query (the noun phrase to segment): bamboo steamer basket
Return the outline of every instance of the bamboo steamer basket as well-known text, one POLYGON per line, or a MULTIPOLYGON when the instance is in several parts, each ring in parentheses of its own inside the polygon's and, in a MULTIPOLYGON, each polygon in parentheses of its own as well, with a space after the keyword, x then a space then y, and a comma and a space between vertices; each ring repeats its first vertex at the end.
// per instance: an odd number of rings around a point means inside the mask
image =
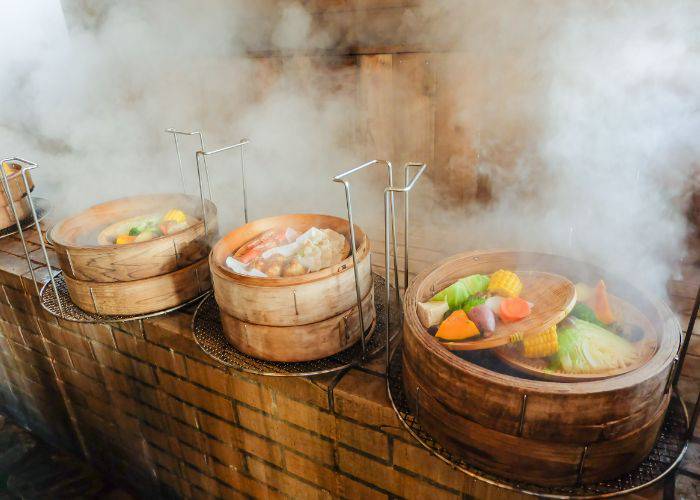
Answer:
MULTIPOLYGON (((306 325, 277 327, 247 323, 239 320, 221 310, 221 317, 224 331, 229 342, 241 351, 251 356, 272 361, 296 362, 320 359, 336 354, 350 347, 360 340, 362 330, 358 308, 356 304, 351 309, 331 318, 319 322, 306 325)), ((373 289, 363 298, 362 303, 365 326, 373 325, 375 316, 373 289)))
POLYGON ((587 449, 583 476, 591 481, 614 477, 624 470, 634 467, 652 447, 668 400, 668 383, 679 346, 680 328, 676 318, 665 304, 649 298, 623 280, 608 275, 598 268, 564 257, 531 252, 494 251, 466 253, 448 258, 421 273, 407 289, 404 305, 404 340, 403 355, 405 392, 415 405, 417 393, 419 419, 429 432, 439 437, 453 451, 469 457, 482 453, 477 463, 486 470, 512 478, 546 485, 571 484, 572 474, 562 472, 563 462, 570 466, 578 450, 577 465, 581 460, 581 450, 587 449), (574 281, 594 282, 604 277, 609 290, 618 297, 636 306, 645 315, 658 335, 657 349, 649 361, 638 369, 610 379, 585 382, 554 382, 526 379, 497 372, 467 361, 449 352, 424 330, 417 317, 416 305, 461 277, 475 273, 488 274, 502 268, 516 270, 539 270, 563 275, 574 281), (464 422, 469 422, 475 430, 474 439, 465 438, 464 422), (491 436, 488 446, 473 442, 481 434, 491 436), (594 449, 606 453, 607 459, 591 460, 594 449), (522 465, 508 461, 508 456, 520 455, 522 449, 522 465), (526 455, 539 458, 529 468, 526 455), (570 447, 566 453, 560 448, 565 445, 570 447))
POLYGON ((103 315, 129 315, 146 314, 171 308, 193 299, 210 288, 208 260, 204 258, 186 267, 173 272, 140 280, 121 282, 91 282, 73 279, 66 274, 65 279, 71 299, 78 307, 88 312, 103 315))
MULTIPOLYGON (((332 216, 308 214, 296 214, 271 217, 249 223, 229 233, 214 246, 210 255, 210 266, 216 300, 222 312, 243 322, 269 326, 297 326, 320 322, 340 315, 357 305, 357 299, 352 257, 348 257, 338 264, 309 274, 291 277, 254 277, 234 273, 225 264, 225 258, 256 236, 269 229, 289 227, 301 232, 313 227, 333 229, 350 240, 348 220, 332 216)), ((355 224, 356 248, 361 296, 365 297, 372 287, 372 281, 369 250, 369 240, 363 231, 355 224)))
MULTIPOLYGON (((0 229, 5 229, 17 224, 15 218, 13 215, 11 205, 5 205, 0 207, 0 229)), ((27 197, 26 196, 14 201, 14 204, 17 216, 20 222, 25 220, 31 214, 31 208, 27 197)))
POLYGON ((207 218, 207 235, 205 231, 200 198, 182 194, 153 194, 128 197, 96 205, 78 214, 62 220, 51 229, 49 236, 58 255, 61 267, 68 280, 104 283, 129 282, 167 274, 189 266, 206 257, 211 247, 210 243, 217 234, 217 218, 215 206, 209 201, 204 201, 207 218), (118 245, 114 244, 100 244, 108 236, 113 237, 121 224, 131 218, 165 211, 170 208, 180 208, 196 221, 181 231, 142 242, 118 245))
MULTIPOLYGON (((12 199, 16 202, 21 200, 26 196, 27 192, 21 173, 21 166, 13 163, 9 165, 11 172, 7 174, 7 179, 12 199)), ((2 192, 2 196, 0 196, 0 206, 9 207, 9 200, 4 185, 0 190, 2 192)), ((26 175, 30 190, 33 191, 34 187, 33 181, 29 170, 26 175)), ((27 211, 23 217, 19 217, 21 221, 28 214, 29 208, 25 200, 24 202, 27 211)), ((10 218, 12 218, 11 210, 10 213, 10 218)), ((13 218, 11 222, 15 222, 13 218)))
POLYGON ((471 464, 485 471, 515 480, 527 482, 543 486, 574 486, 580 481, 585 484, 598 482, 614 478, 632 469, 647 456, 655 444, 670 398, 670 392, 663 397, 661 403, 644 423, 624 434, 611 439, 584 444, 561 441, 544 441, 501 432, 480 424, 450 409, 431 395, 431 391, 417 379, 412 366, 404 364, 404 383, 412 389, 407 394, 407 398, 420 423, 445 448, 462 456, 471 464))

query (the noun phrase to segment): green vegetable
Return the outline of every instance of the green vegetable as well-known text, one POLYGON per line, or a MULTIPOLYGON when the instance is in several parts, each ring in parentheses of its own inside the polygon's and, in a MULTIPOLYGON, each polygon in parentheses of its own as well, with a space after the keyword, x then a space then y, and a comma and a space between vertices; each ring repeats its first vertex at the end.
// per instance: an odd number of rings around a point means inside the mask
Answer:
POLYGON ((566 326, 558 330, 559 351, 551 358, 550 369, 562 371, 569 373, 594 373, 628 366, 636 360, 639 354, 636 348, 629 342, 623 338, 591 322, 576 318, 570 318, 574 326, 566 326))
POLYGON ((488 287, 490 279, 489 276, 477 274, 460 279, 459 281, 463 282, 470 296, 479 293, 485 292, 488 287))
POLYGON ((136 227, 132 227, 129 232, 129 236, 138 236, 143 230, 142 228, 136 227))
POLYGON ((451 310, 461 309, 469 297, 478 293, 485 292, 488 286, 489 280, 488 276, 476 274, 468 276, 457 281, 434 296, 430 301, 441 301, 446 300, 451 310))
POLYGON ((478 294, 476 295, 472 295, 467 298, 462 307, 462 308, 467 314, 473 307, 486 303, 486 297, 482 294, 478 294))
POLYGON ((590 307, 583 303, 577 302, 571 311, 570 315, 583 320, 597 325, 605 328, 605 325, 598 320, 594 311, 590 307))

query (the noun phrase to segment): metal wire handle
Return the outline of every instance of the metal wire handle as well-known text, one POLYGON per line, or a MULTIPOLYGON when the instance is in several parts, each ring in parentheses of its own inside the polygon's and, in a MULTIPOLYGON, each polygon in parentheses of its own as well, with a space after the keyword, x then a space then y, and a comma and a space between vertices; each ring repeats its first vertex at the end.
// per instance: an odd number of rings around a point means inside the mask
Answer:
MULTIPOLYGON (((689 321, 679 359, 680 359, 674 378, 674 387, 676 386, 680 377, 682 371, 689 346, 700 307, 700 287, 699 287, 689 321)), ((697 424, 700 413, 700 390, 699 390, 696 403, 689 421, 689 425, 687 439, 689 440, 693 439, 695 427, 697 424)))
MULTIPOLYGON (((207 178, 207 183, 210 188, 210 183, 208 171, 206 167, 206 157, 230 150, 236 148, 240 148, 241 177, 242 183, 244 218, 245 223, 248 223, 247 191, 245 173, 244 150, 244 146, 250 143, 250 140, 243 138, 237 143, 214 150, 206 151, 203 148, 195 153, 200 196, 204 224, 205 234, 208 234, 207 227, 207 220, 204 200, 204 196, 202 188, 202 178, 200 164, 200 157, 205 167, 205 174, 207 178)), ((211 190, 209 188, 209 199, 212 200, 211 190)))
MULTIPOLYGON (((408 257, 409 203, 409 194, 416 184, 427 168, 427 164, 423 163, 419 163, 409 162, 404 165, 404 187, 400 188, 389 186, 385 189, 385 201, 384 205, 385 219, 385 258, 386 274, 387 284, 389 281, 389 272, 390 260, 389 253, 390 249, 389 240, 390 235, 388 227, 389 223, 389 214, 391 210, 391 217, 394 218, 393 207, 393 193, 403 193, 404 195, 404 270, 404 284, 407 289, 409 280, 408 276, 409 264, 408 257), (418 171, 415 174, 409 181, 409 176, 410 168, 419 167, 418 171)), ((387 325, 386 332, 386 375, 388 378, 391 354, 390 350, 389 323, 391 311, 390 294, 389 288, 387 285, 386 310, 385 312, 387 325)), ((396 265, 396 237, 394 232, 395 276, 398 281, 398 268, 396 265)), ((397 305, 401 309, 401 302, 397 287, 397 305)))
MULTIPOLYGON (((390 161, 375 159, 353 168, 337 175, 331 179, 335 182, 342 183, 345 191, 348 220, 350 228, 351 250, 355 283, 357 305, 359 313, 361 332, 360 336, 362 345, 363 357, 366 351, 365 340, 365 325, 364 314, 362 306, 362 296, 359 279, 359 272, 357 264, 356 247, 356 239, 354 227, 350 182, 345 178, 368 167, 376 165, 385 165, 387 168, 389 186, 393 188, 393 167, 390 161)), ((391 225, 394 238, 394 261, 395 267, 398 265, 397 260, 395 208, 393 193, 391 194, 391 225)), ((389 268, 387 265, 386 276, 387 297, 390 297, 390 274, 389 268)), ((397 299, 400 300, 398 286, 398 273, 395 276, 395 287, 397 295, 397 299)), ((385 325, 387 338, 388 338, 390 328, 388 323, 385 325)))
MULTIPOLYGON (((205 151, 204 139, 204 135, 203 131, 195 130, 197 131, 183 131, 177 130, 171 127, 164 131, 173 135, 174 143, 175 146, 181 180, 183 193, 186 194, 186 185, 184 177, 181 154, 179 148, 178 135, 188 136, 192 136, 196 135, 199 136, 200 150, 205 151)), ((211 190, 211 185, 209 182, 209 177, 207 165, 205 159, 204 163, 205 175, 206 173, 208 191, 210 201, 212 197, 211 190)))
MULTIPOLYGON (((27 172, 39 167, 39 164, 17 157, 3 159, 0 166, 6 163, 21 165, 20 173, 22 177, 27 199, 29 203, 34 225, 37 231, 41 248, 45 259, 49 274, 50 281, 59 306, 59 310, 63 317, 63 309, 54 277, 54 273, 51 265, 40 223, 35 206, 27 176, 27 172)), ((29 250, 27 244, 21 222, 19 218, 9 184, 7 173, 4 168, 0 168, 2 175, 2 184, 14 218, 18 231, 37 296, 40 296, 40 290, 29 254, 29 250)))

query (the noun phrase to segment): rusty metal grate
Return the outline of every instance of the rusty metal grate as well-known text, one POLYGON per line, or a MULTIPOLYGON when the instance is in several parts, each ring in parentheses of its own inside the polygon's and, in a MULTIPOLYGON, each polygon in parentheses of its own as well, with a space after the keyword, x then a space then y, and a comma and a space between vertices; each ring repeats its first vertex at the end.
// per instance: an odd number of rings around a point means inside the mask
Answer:
POLYGON ((575 487, 545 487, 513 481, 484 472, 471 465, 461 457, 452 453, 444 448, 428 433, 421 426, 409 405, 405 396, 402 375, 402 358, 400 347, 393 354, 388 372, 387 386, 391 402, 397 415, 411 435, 424 447, 448 464, 474 478, 505 489, 544 498, 596 498, 616 496, 633 492, 647 487, 659 481, 672 471, 683 457, 687 448, 686 436, 688 421, 687 411, 684 404, 677 395, 672 398, 656 444, 648 456, 636 469, 613 480, 575 487))
MULTIPOLYGON (((359 363, 364 359, 375 355, 384 349, 386 343, 385 330, 385 279, 374 273, 374 285, 376 321, 365 334, 366 344, 366 352, 363 357, 361 342, 358 342, 351 347, 335 355, 323 359, 305 362, 278 362, 261 360, 247 355, 238 350, 227 341, 221 325, 218 306, 212 293, 202 300, 194 314, 192 322, 192 330, 196 341, 205 353, 221 363, 238 370, 261 375, 285 377, 290 376, 310 376, 339 371, 359 363)), ((393 340, 400 331, 400 316, 393 313, 391 324, 391 339, 393 340)), ((392 311, 397 311, 397 307, 392 306, 392 311)))
POLYGON ((55 293, 50 281, 43 285, 40 294, 40 302, 43 308, 51 314, 57 317, 68 321, 84 323, 115 323, 131 321, 150 318, 164 315, 183 308, 189 305, 196 303, 209 293, 209 291, 203 293, 194 298, 183 303, 168 309, 146 314, 136 315, 100 315, 84 311, 74 304, 71 299, 62 272, 59 272, 54 278, 58 293, 57 297, 55 293))
MULTIPOLYGON (((47 199, 38 197, 33 197, 33 201, 36 209, 38 222, 41 222, 50 212, 52 207, 50 203, 47 199)), ((0 239, 18 234, 16 223, 13 223, 12 225, 0 230, 0 239)), ((23 231, 33 227, 35 222, 31 213, 26 218, 21 221, 21 226, 23 231)))

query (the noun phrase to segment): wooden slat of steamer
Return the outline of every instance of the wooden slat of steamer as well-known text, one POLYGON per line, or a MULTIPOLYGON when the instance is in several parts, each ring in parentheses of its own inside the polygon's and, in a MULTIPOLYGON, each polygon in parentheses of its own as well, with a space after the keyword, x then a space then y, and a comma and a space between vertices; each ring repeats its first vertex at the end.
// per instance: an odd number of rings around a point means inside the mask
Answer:
MULTIPOLYGON (((545 486, 564 486, 576 484, 579 469, 586 445, 556 441, 548 441, 505 434, 481 425, 455 413, 431 396, 410 366, 404 364, 403 371, 406 395, 421 425, 447 449, 465 458, 471 463, 484 470, 501 476, 545 486)), ((616 439, 590 445, 586 453, 583 478, 586 483, 614 478, 635 467, 649 452, 653 446, 670 398, 670 394, 656 407, 652 418, 643 425, 616 439)))
POLYGON ((454 412, 493 429, 512 434, 518 434, 524 393, 527 397, 523 418, 522 434, 544 440, 560 440, 577 443, 588 443, 624 433, 626 429, 642 425, 662 400, 674 356, 679 346, 679 325, 668 308, 662 303, 650 299, 624 281, 614 277, 593 266, 563 257, 529 252, 492 251, 467 253, 454 256, 436 264, 416 277, 406 293, 404 304, 404 357, 430 393, 454 412), (609 289, 625 300, 632 302, 643 311, 658 333, 660 342, 657 352, 649 363, 635 371, 604 381, 561 383, 529 380, 502 374, 465 361, 448 351, 420 325, 415 309, 417 302, 429 299, 435 291, 436 284, 450 283, 463 276, 475 273, 489 273, 501 268, 516 268, 520 267, 565 274, 576 280, 595 281, 605 276, 609 289))
POLYGON ((647 424, 640 428, 631 429, 629 433, 611 440, 594 443, 589 447, 582 471, 582 483, 587 484, 595 483, 612 478, 633 468, 645 458, 654 446, 665 416, 671 397, 670 391, 663 402, 656 410, 647 424))
POLYGON ((579 462, 584 449, 583 445, 554 442, 541 442, 496 431, 465 418, 451 411, 429 393, 409 365, 404 364, 403 373, 406 395, 420 424, 437 439, 439 443, 451 451, 463 457, 478 468, 503 476, 545 485, 572 484, 576 481, 579 462))
MULTIPOLYGON (((210 256, 210 264, 217 303, 221 309, 231 316, 253 324, 273 326, 291 326, 315 323, 343 313, 357 303, 355 281, 351 255, 335 266, 301 276, 283 277, 260 277, 246 276, 232 272, 225 264, 226 257, 252 238, 269 229, 290 227, 302 232, 313 226, 332 229, 348 237, 349 227, 347 220, 337 217, 312 214, 293 214, 266 218, 252 222, 233 231, 220 240, 213 249, 210 256)), ((358 243, 357 253, 361 295, 365 296, 372 286, 372 281, 369 251, 369 241, 359 227, 355 225, 356 238, 358 243)))
POLYGON ((200 200, 196 197, 179 194, 155 194, 129 197, 100 204, 90 208, 81 213, 62 220, 51 229, 50 235, 57 253, 61 267, 65 275, 77 280, 97 282, 122 282, 138 280, 169 273, 192 264, 208 255, 211 241, 218 233, 218 227, 216 207, 209 201, 205 201, 207 214, 208 236, 204 231, 204 222, 200 219, 190 226, 173 234, 147 241, 123 245, 80 244, 80 236, 99 230, 116 221, 177 206, 187 211, 201 211, 200 200))
MULTIPOLYGON (((277 327, 245 323, 227 314, 222 310, 220 311, 224 332, 230 343, 243 352, 257 358, 273 361, 295 362, 321 359, 335 354, 355 344, 360 338, 361 329, 358 309, 355 305, 353 308, 339 315, 320 322, 296 326, 277 327)), ((369 328, 374 323, 375 317, 373 288, 362 301, 365 326, 369 328)))
POLYGON ((519 297, 532 303, 533 307, 529 316, 517 322, 507 323, 497 320, 497 325, 495 330, 489 338, 471 341, 451 342, 442 342, 446 348, 453 351, 488 349, 508 344, 513 336, 518 333, 525 337, 538 334, 561 322, 568 314, 576 303, 576 293, 574 284, 566 278, 553 274, 534 271, 527 272, 517 272, 523 284, 523 289, 519 297))
POLYGON ((66 282, 72 300, 77 306, 86 311, 104 315, 129 315, 144 314, 171 308, 192 299, 210 288, 208 260, 205 258, 187 267, 170 273, 141 280, 126 282, 104 283, 89 282, 77 280, 65 275, 66 282))

